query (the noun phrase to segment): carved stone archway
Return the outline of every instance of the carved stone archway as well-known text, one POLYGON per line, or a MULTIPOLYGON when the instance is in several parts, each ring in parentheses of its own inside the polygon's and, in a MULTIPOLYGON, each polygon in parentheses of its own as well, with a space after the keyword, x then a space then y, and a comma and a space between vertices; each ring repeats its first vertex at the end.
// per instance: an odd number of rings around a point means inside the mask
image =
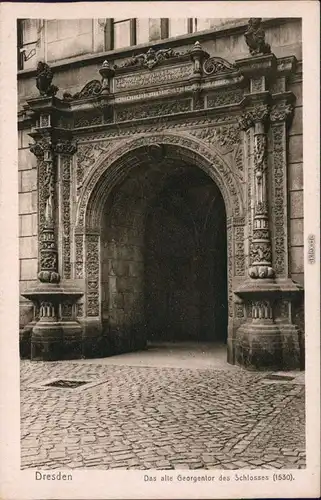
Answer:
POLYGON ((234 334, 244 316, 243 305, 239 303, 233 292, 246 273, 245 252, 245 225, 244 207, 241 184, 230 165, 222 158, 216 149, 185 133, 173 134, 172 133, 139 136, 134 139, 120 142, 92 167, 81 189, 77 209, 75 233, 75 279, 85 279, 85 291, 83 299, 82 317, 78 318, 83 324, 84 353, 89 356, 98 355, 102 348, 100 296, 100 230, 103 211, 107 199, 113 189, 120 184, 132 169, 145 159, 152 158, 155 153, 155 148, 160 148, 162 158, 186 162, 204 171, 214 182, 220 190, 225 204, 227 232, 228 294, 229 321, 228 328, 228 358, 231 363, 234 359, 233 348, 234 334))

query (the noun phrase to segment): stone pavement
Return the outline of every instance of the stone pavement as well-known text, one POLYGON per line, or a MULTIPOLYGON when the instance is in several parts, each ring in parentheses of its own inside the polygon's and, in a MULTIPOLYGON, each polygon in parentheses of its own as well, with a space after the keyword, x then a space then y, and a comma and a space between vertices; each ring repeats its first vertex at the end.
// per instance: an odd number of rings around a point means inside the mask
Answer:
POLYGON ((296 372, 294 381, 265 381, 267 373, 251 372, 219 362, 212 366, 209 362, 203 367, 199 357, 186 349, 179 361, 169 363, 167 355, 156 354, 136 353, 97 360, 50 362, 21 361, 21 468, 56 469, 76 468, 117 469, 259 469, 305 468, 305 429, 304 374, 296 372), (39 385, 49 380, 63 379, 91 381, 91 383, 74 389, 50 388, 39 385))

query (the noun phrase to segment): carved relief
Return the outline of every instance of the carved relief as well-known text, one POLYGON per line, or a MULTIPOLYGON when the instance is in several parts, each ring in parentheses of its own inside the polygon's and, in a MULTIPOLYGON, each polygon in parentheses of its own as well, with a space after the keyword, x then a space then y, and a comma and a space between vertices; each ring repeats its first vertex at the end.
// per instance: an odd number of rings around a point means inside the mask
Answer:
POLYGON ((245 272, 245 267, 244 244, 244 227, 242 226, 238 226, 240 227, 235 227, 234 231, 235 243, 234 262, 235 272, 235 276, 244 276, 245 272))
POLYGON ((72 303, 68 302, 63 302, 63 303, 61 306, 61 314, 63 318, 72 318, 73 314, 73 310, 72 303))
MULTIPOLYGON (((215 170, 219 175, 215 176, 215 181, 220 189, 227 205, 232 203, 235 216, 240 214, 240 194, 239 187, 231 170, 225 163, 221 161, 218 155, 213 152, 207 147, 200 142, 195 142, 192 138, 175 135, 164 135, 162 138, 162 144, 166 144, 179 146, 188 150, 188 157, 192 160, 199 163, 203 156, 206 160, 205 164, 203 161, 203 168, 211 175, 213 171, 211 165, 215 165, 215 170)), ((155 136, 139 137, 137 139, 121 144, 111 152, 106 158, 106 162, 99 165, 95 170, 87 183, 79 203, 78 210, 78 225, 84 227, 86 207, 92 191, 104 171, 113 163, 120 160, 124 154, 136 148, 152 144, 159 143, 160 137, 156 134, 155 136)))
POLYGON ((147 118, 157 116, 166 115, 189 111, 191 110, 191 99, 186 99, 184 100, 178 100, 166 102, 162 101, 162 102, 146 104, 132 105, 121 108, 116 109, 116 121, 126 121, 136 119, 147 118))
POLYGON ((191 130, 190 133, 195 136, 205 141, 218 147, 223 154, 226 154, 234 150, 235 147, 237 147, 240 141, 240 132, 237 125, 223 125, 223 126, 207 128, 199 128, 191 130))
POLYGON ((130 67, 142 67, 147 68, 150 70, 162 62, 166 60, 178 57, 180 53, 175 51, 171 48, 167 49, 163 49, 156 51, 152 48, 149 48, 147 52, 136 55, 127 60, 119 66, 114 66, 115 69, 120 69, 130 67))
POLYGON ((103 122, 103 117, 102 113, 80 113, 76 115, 74 123, 74 127, 76 128, 87 127, 85 126, 101 125, 103 122))
POLYGON ((39 237, 39 267, 38 278, 41 282, 48 283, 58 283, 60 279, 58 271, 58 257, 54 231, 55 186, 55 161, 50 142, 45 140, 41 140, 34 144, 30 145, 30 151, 37 156, 38 170, 38 211, 39 237))
POLYGON ((63 275, 65 279, 71 279, 71 235, 70 237, 71 221, 70 201, 71 197, 71 160, 70 156, 67 156, 62 159, 62 228, 63 230, 62 235, 63 239, 62 246, 62 253, 63 251, 62 259, 63 275))
POLYGON ((88 235, 86 239, 86 265, 87 287, 87 316, 92 317, 99 316, 100 311, 99 310, 99 235, 88 235))
POLYGON ((263 92, 265 89, 265 80, 264 76, 261 76, 257 78, 251 78, 251 92, 254 93, 263 92))
POLYGON ((77 159, 76 174, 77 192, 78 196, 82 186, 85 178, 87 174, 90 169, 96 162, 101 155, 109 152, 112 147, 114 143, 111 141, 103 143, 97 142, 93 144, 86 144, 78 146, 77 159))
POLYGON ((231 225, 227 223, 227 250, 228 280, 228 313, 229 317, 233 317, 233 293, 232 289, 233 275, 233 250, 232 233, 232 229, 231 225))
POLYGON ((276 122, 285 121, 292 117, 294 110, 294 106, 285 102, 282 102, 272 106, 270 116, 271 122, 276 122))
POLYGON ((81 143, 102 140, 110 138, 116 138, 131 137, 140 134, 147 134, 172 130, 188 130, 192 127, 205 126, 210 126, 222 124, 226 125, 227 124, 234 123, 236 118, 233 116, 218 116, 211 118, 206 118, 181 122, 169 122, 167 117, 160 117, 157 119, 157 123, 153 123, 146 125, 142 124, 136 125, 135 122, 121 128, 111 128, 103 132, 98 132, 94 134, 83 135, 79 141, 81 143))
POLYGON ((83 317, 84 313, 84 307, 83 303, 77 303, 76 306, 76 316, 79 317, 83 317))
POLYGON ((277 274, 282 275, 286 272, 285 257, 287 250, 287 244, 285 230, 285 225, 286 223, 284 211, 285 196, 284 191, 284 173, 286 168, 285 147, 286 136, 285 125, 281 123, 273 125, 272 130, 273 152, 273 171, 272 180, 273 202, 273 207, 272 216, 273 226, 274 260, 274 267, 277 274))
POLYGON ((273 319, 273 312, 272 307, 269 301, 267 300, 262 300, 260 301, 253 301, 252 304, 252 313, 251 315, 252 319, 273 319))
POLYGON ((244 304, 235 303, 235 316, 238 318, 243 318, 244 316, 244 304))
POLYGON ((84 276, 83 267, 84 269, 83 254, 83 236, 82 234, 80 235, 75 235, 75 278, 78 279, 82 279, 84 276))
POLYGON ((234 90, 220 90, 213 94, 209 94, 207 98, 207 108, 214 108, 219 106, 223 106, 232 104, 236 104, 241 102, 244 96, 244 91, 241 89, 236 89, 234 90))

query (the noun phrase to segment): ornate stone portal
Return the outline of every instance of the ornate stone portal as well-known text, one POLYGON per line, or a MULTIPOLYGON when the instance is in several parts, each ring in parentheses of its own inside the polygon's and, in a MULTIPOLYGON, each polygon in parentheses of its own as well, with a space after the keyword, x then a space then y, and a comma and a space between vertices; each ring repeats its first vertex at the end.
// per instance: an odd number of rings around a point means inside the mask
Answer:
MULTIPOLYGON (((118 66, 106 60, 99 71, 103 81, 93 80, 75 95, 64 93, 62 100, 53 95, 51 81, 41 83, 40 97, 28 101, 27 111, 34 124, 30 149, 37 157, 38 167, 39 265, 39 285, 23 294, 34 303, 35 314, 33 322, 24 329, 31 339, 31 359, 55 359, 111 355, 121 351, 104 330, 101 303, 101 224, 103 209, 110 194, 140 162, 156 162, 161 170, 162 161, 181 161, 202 169, 212 178, 222 193, 226 210, 228 274, 228 361, 259 369, 299 367, 299 329, 294 323, 294 305, 301 300, 302 288, 290 279, 287 263, 288 250, 286 237, 287 215, 286 178, 287 152, 287 126, 292 116, 294 95, 286 90, 286 79, 295 71, 295 57, 278 59, 268 50, 257 22, 251 22, 246 40, 254 56, 231 63, 208 55, 197 41, 192 49, 182 53, 167 50, 142 53, 118 66), (283 82, 283 88, 275 94, 271 88, 277 82, 283 82)), ((145 340, 139 335, 127 343, 131 349, 142 348, 145 340)))

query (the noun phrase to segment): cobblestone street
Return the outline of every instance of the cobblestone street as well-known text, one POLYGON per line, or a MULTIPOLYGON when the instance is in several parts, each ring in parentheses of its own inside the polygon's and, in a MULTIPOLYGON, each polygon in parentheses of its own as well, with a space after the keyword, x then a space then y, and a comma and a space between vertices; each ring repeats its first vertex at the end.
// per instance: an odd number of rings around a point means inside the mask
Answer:
POLYGON ((175 354, 154 351, 96 360, 53 362, 21 361, 21 467, 48 469, 62 468, 131 469, 258 469, 305 468, 305 445, 304 374, 299 372, 291 373, 293 380, 274 381, 266 379, 267 372, 249 372, 226 364, 221 358, 215 363, 203 352, 198 355, 187 349, 175 354), (48 387, 41 384, 60 379, 89 381, 91 385, 72 388, 48 387))

